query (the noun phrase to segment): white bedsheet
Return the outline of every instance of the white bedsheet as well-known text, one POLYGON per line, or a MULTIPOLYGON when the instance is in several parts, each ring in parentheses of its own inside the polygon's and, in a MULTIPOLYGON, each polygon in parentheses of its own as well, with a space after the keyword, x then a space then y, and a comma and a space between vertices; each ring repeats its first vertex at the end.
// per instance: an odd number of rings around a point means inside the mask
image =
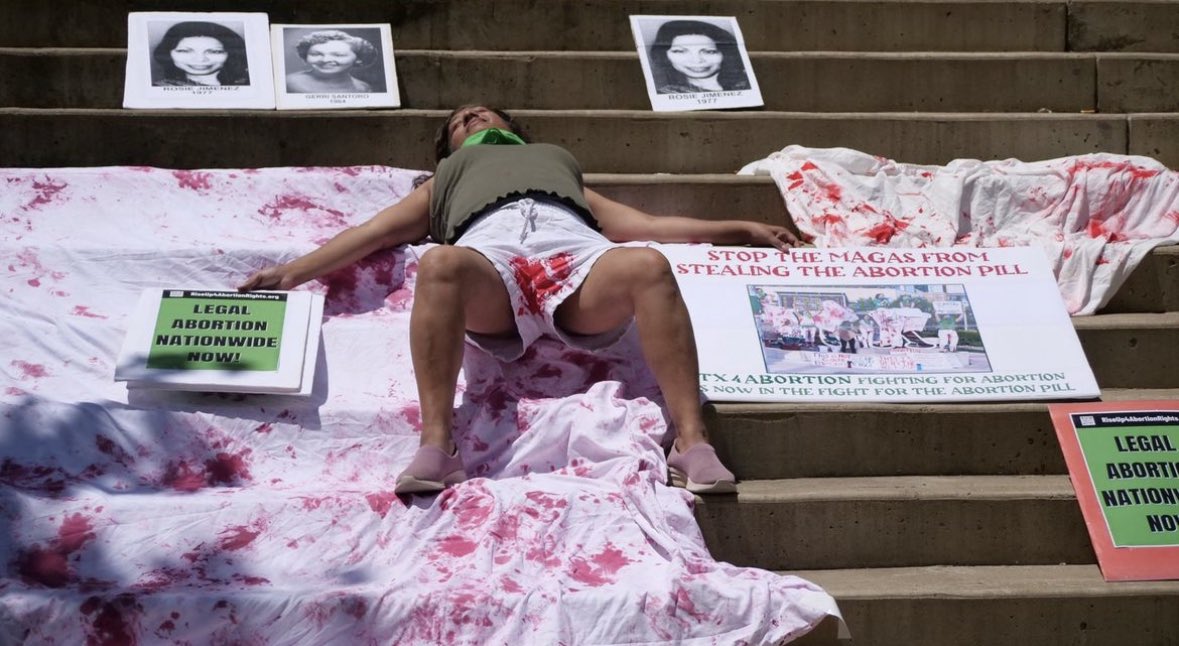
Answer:
POLYGON ((144 286, 230 287, 261 265, 293 258, 408 193, 415 171, 369 168, 187 171, 129 168, 0 171, 0 345, 0 556, 7 570, 0 584, 0 643, 341 644, 773 643, 797 636, 837 610, 831 597, 806 580, 715 562, 705 547, 686 492, 664 487, 666 423, 632 338, 605 355, 586 355, 544 341, 517 363, 501 364, 469 349, 457 403, 457 440, 472 479, 435 497, 397 498, 391 482, 416 449, 419 413, 407 346, 417 248, 385 253, 305 287, 328 297, 320 368, 313 398, 129 391, 112 380, 114 358, 135 298, 144 286))
POLYGON ((1158 245, 1179 243, 1179 175, 1151 158, 1100 153, 1035 162, 956 160, 944 166, 906 164, 844 148, 818 149, 792 145, 743 167, 741 174, 768 174, 775 180, 798 227, 820 247, 870 246, 915 247, 971 246, 978 247, 1039 245, 1051 261, 1066 307, 1071 314, 1091 314, 1107 303, 1142 258, 1158 245))

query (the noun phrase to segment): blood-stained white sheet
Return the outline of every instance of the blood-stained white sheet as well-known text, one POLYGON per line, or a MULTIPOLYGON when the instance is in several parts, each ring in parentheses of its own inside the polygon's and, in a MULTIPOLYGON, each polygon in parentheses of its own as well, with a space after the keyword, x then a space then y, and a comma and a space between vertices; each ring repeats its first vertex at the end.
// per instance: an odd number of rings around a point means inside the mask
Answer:
POLYGON ((144 168, 0 170, 0 379, 0 561, 0 643, 97 644, 553 644, 598 643, 766 644, 794 638, 838 610, 830 596, 808 581, 712 561, 694 519, 690 495, 665 486, 665 417, 650 397, 657 392, 631 337, 607 354, 587 355, 544 340, 517 363, 501 364, 469 348, 458 398, 456 438, 472 479, 437 496, 397 498, 392 481, 416 449, 419 415, 407 341, 418 246, 384 253, 304 287, 327 295, 321 362, 313 398, 130 391, 112 380, 114 359, 139 290, 147 286, 230 287, 264 264, 291 259, 409 193, 416 172, 376 167, 353 168, 174 171, 144 168))
POLYGON ((872 246, 915 247, 971 246, 984 247, 1039 245, 1049 257, 1067 309, 1072 314, 1091 314, 1107 303, 1141 259, 1157 245, 1179 243, 1179 175, 1151 158, 1100 153, 1035 162, 956 160, 944 166, 906 164, 844 148, 816 149, 793 145, 743 167, 741 174, 768 174, 775 180, 798 227, 820 247, 872 246))

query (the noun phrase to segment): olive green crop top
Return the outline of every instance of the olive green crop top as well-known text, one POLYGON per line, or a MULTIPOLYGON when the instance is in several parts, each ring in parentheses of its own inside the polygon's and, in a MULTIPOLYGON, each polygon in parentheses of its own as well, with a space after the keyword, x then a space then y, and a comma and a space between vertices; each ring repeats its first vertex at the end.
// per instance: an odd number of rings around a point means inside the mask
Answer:
POLYGON ((440 162, 434 178, 430 203, 430 234, 436 241, 449 244, 458 239, 463 229, 475 216, 517 198, 532 195, 554 199, 573 209, 596 229, 596 224, 585 198, 581 170, 573 156, 561 147, 552 144, 534 143, 523 145, 473 145, 462 148, 440 162))

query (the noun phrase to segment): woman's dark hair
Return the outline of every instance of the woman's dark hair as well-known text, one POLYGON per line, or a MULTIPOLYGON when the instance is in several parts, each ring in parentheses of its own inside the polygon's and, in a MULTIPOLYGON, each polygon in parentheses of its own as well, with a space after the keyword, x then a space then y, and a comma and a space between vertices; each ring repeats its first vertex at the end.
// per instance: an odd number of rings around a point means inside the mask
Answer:
POLYGON ((467 104, 458 107, 451 111, 435 133, 434 142, 436 162, 440 162, 453 152, 450 147, 450 122, 456 115, 465 110, 476 107, 485 107, 492 111, 504 121, 512 132, 527 142, 530 138, 520 124, 506 111, 481 104, 467 104))
POLYGON ((723 90, 742 90, 751 88, 745 71, 735 37, 725 29, 710 23, 692 20, 673 20, 665 23, 658 29, 653 43, 650 48, 650 63, 656 89, 667 87, 692 88, 691 81, 671 66, 667 54, 675 38, 680 36, 699 35, 706 36, 715 42, 723 57, 717 79, 723 90))
POLYGON ((313 32, 302 37, 296 44, 295 48, 300 58, 306 61, 309 50, 312 46, 334 41, 341 41, 348 44, 358 59, 355 65, 359 67, 368 67, 377 61, 377 49, 367 40, 339 30, 323 30, 313 32))
POLYGON ((153 51, 153 58, 163 69, 165 78, 180 81, 187 80, 185 73, 177 68, 171 59, 171 52, 183 38, 196 37, 209 37, 218 40, 227 52, 226 62, 217 75, 218 81, 223 85, 249 85, 245 40, 231 29, 220 24, 208 22, 189 21, 175 24, 167 30, 163 38, 153 51))

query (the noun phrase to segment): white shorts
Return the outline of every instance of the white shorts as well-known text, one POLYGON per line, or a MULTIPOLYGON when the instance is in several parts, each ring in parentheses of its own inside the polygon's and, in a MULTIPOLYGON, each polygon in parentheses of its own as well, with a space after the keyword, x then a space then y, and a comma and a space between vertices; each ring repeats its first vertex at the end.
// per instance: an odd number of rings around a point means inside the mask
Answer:
POLYGON ((518 359, 539 337, 552 336, 571 346, 589 350, 597 350, 613 344, 626 332, 629 324, 603 334, 587 336, 566 333, 555 326, 554 315, 557 307, 583 283, 594 263, 606 252, 620 246, 611 242, 590 226, 578 214, 562 204, 540 198, 526 197, 501 206, 480 216, 468 226, 454 245, 475 250, 488 259, 499 273, 507 290, 515 316, 517 337, 500 337, 467 332, 467 339, 502 361, 518 359))

